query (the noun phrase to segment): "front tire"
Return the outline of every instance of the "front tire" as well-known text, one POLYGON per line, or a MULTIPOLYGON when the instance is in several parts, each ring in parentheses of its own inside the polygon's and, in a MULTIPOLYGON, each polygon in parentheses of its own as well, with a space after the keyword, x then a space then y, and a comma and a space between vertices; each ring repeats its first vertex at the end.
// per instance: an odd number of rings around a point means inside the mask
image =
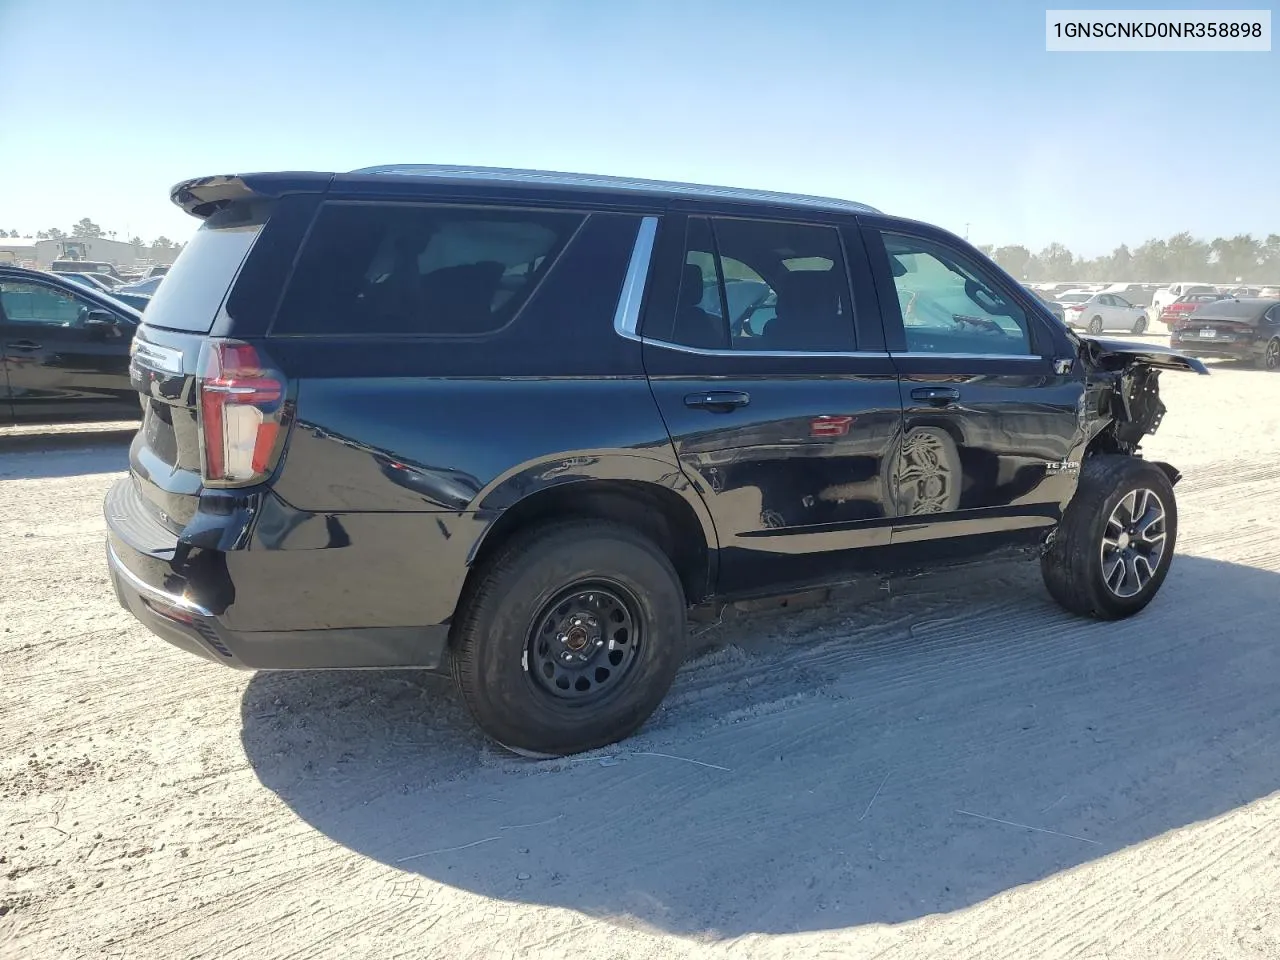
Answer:
POLYGON ((1177 539, 1177 510, 1172 485, 1163 470, 1147 461, 1123 455, 1098 455, 1084 459, 1078 487, 1041 558, 1042 575, 1049 593, 1062 607, 1073 613, 1107 620, 1128 617, 1142 610, 1155 596, 1168 573, 1177 539))
POLYGON ((1140 335, 1146 332, 1148 322, 1146 316, 1144 315, 1137 319, 1132 330, 1135 335, 1140 335))
POLYGON ((535 756, 564 755, 601 747, 631 735, 646 721, 667 693, 684 656, 686 605, 681 582, 668 557, 651 541, 629 527, 601 521, 572 521, 544 527, 513 539, 491 560, 463 604, 453 641, 453 675, 469 712, 485 733, 514 752, 535 756))
POLYGON ((1087 328, 1088 333, 1095 335, 1100 334, 1103 330, 1103 322, 1101 316, 1095 316, 1090 321, 1087 328))

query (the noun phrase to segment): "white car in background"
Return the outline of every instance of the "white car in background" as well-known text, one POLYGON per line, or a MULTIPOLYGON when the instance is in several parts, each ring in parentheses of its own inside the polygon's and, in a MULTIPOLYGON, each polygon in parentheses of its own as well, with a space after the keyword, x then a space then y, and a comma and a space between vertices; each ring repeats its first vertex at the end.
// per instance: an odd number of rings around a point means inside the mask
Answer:
POLYGON ((1156 292, 1152 302, 1151 314, 1158 319, 1168 307, 1182 297, 1191 294, 1219 293, 1217 286, 1208 283, 1183 281, 1175 283, 1156 292))
POLYGON ((1081 328, 1092 334, 1118 330, 1141 334, 1148 326, 1147 309, 1141 306, 1133 304, 1118 295, 1083 289, 1075 289, 1059 295, 1054 299, 1063 307, 1065 321, 1069 327, 1081 328))

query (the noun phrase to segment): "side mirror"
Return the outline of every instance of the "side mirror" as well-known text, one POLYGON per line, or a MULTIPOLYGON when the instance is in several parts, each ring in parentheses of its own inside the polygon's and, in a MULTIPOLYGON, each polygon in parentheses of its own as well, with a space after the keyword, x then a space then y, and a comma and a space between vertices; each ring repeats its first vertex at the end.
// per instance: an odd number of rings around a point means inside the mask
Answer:
POLYGON ((115 337, 120 335, 119 328, 121 324, 119 317, 109 311, 101 309, 89 309, 83 317, 83 326, 88 330, 98 335, 106 337, 115 337))

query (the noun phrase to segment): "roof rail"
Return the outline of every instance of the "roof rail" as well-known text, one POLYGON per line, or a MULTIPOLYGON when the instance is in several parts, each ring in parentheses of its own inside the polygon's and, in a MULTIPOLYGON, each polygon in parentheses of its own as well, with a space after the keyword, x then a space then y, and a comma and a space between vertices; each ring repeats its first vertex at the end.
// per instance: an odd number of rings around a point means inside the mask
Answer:
POLYGON ((862 203, 839 199, 771 191, 601 175, 505 168, 426 164, 391 164, 360 168, 349 173, 361 175, 419 176, 444 180, 534 184, 556 187, 621 191, 703 199, 720 199, 783 204, 842 212, 879 213, 877 209, 862 203))

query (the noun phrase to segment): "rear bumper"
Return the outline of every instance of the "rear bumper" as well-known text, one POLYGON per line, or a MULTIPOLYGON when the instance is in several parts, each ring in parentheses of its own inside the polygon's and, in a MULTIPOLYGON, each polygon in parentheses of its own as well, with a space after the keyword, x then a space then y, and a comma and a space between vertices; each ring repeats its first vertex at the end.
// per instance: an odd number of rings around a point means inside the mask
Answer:
POLYGON ((180 649, 221 665, 250 670, 353 669, 410 668, 444 673, 448 665, 448 623, 425 626, 251 631, 228 628, 226 615, 234 604, 235 588, 227 576, 225 556, 215 550, 187 551, 172 532, 116 505, 134 493, 127 478, 114 485, 107 498, 107 563, 118 601, 157 636, 180 649))
POLYGON ((1212 338, 1186 337, 1173 336, 1170 342, 1172 348, 1192 357, 1232 359, 1253 359, 1260 356, 1265 343, 1260 344, 1252 340, 1238 340, 1226 342, 1212 338))

